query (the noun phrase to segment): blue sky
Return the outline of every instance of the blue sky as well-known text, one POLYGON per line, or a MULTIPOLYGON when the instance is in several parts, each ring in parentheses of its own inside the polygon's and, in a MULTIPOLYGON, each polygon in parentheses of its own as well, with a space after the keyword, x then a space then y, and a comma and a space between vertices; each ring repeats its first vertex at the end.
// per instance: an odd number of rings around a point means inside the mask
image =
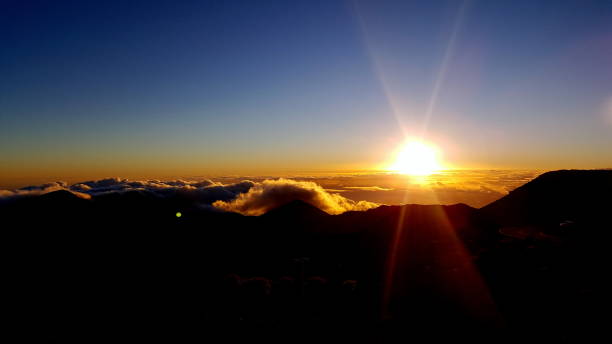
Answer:
POLYGON ((213 1, 4 1, 0 6, 0 153, 4 172, 0 178, 11 179, 17 175, 65 177, 99 174, 128 175, 235 173, 291 169, 368 169, 380 163, 405 135, 420 135, 441 147, 450 163, 457 167, 584 168, 612 166, 612 82, 612 2, 608 1, 371 1, 213 1), (425 132, 422 128, 427 112, 432 112, 425 132))

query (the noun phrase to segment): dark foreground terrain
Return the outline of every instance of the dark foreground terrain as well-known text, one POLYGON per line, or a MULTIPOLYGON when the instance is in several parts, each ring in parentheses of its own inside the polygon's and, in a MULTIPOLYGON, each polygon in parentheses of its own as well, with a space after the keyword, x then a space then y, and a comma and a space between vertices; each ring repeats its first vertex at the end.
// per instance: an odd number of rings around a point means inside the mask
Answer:
POLYGON ((294 201, 257 217, 188 208, 185 199, 153 197, 145 192, 114 193, 85 199, 63 190, 0 204, 6 267, 5 281, 9 315, 24 342, 32 338, 60 342, 124 341, 223 342, 261 338, 291 342, 306 339, 340 341, 359 339, 377 342, 385 338, 436 338, 445 337, 507 341, 540 339, 548 341, 579 340, 605 335, 609 310, 602 302, 609 292, 602 287, 609 274, 612 203, 612 170, 594 171, 558 171, 546 173, 499 200, 478 210, 462 204, 447 206, 429 205, 383 206, 368 211, 329 215, 301 201, 294 201))

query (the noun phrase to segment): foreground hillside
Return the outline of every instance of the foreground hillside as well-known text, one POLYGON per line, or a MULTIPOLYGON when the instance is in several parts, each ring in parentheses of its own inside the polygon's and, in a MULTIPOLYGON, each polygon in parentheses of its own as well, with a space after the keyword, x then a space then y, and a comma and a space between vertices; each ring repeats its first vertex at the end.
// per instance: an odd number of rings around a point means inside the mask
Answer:
POLYGON ((386 206, 332 216, 302 201, 292 201, 258 217, 206 210, 192 210, 176 216, 181 200, 153 197, 145 192, 113 193, 86 199, 64 190, 2 204, 0 212, 10 259, 9 265, 19 319, 40 336, 75 342, 82 338, 102 340, 119 336, 204 339, 206 328, 243 330, 255 325, 273 332, 285 329, 351 328, 353 333, 362 331, 392 333, 396 331, 429 334, 497 335, 501 338, 519 338, 527 333, 549 339, 577 338, 602 328, 600 301, 609 252, 606 239, 611 228, 606 209, 612 209, 612 171, 557 171, 544 174, 484 208, 476 209, 460 204, 448 206, 386 206))

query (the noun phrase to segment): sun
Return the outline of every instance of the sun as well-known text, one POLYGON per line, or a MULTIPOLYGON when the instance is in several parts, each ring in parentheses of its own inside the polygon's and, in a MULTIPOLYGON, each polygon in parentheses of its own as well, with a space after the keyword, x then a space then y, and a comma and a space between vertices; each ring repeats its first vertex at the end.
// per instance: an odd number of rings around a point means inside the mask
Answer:
POLYGON ((398 173, 416 176, 426 176, 442 169, 441 165, 438 158, 438 150, 432 146, 420 141, 407 141, 398 151, 394 163, 389 168, 389 170, 398 173))

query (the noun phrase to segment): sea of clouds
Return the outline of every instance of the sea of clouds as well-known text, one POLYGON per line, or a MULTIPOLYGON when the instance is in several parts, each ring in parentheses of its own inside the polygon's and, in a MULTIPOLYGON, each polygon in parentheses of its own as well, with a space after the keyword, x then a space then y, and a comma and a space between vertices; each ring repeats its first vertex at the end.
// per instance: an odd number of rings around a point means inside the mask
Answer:
POLYGON ((90 199, 97 196, 113 193, 123 193, 133 191, 145 192, 158 197, 177 197, 191 201, 194 205, 211 206, 215 209, 240 213, 246 215, 260 215, 274 208, 294 200, 300 200, 309 203, 330 214, 339 214, 346 211, 355 210, 367 210, 380 204, 364 201, 354 201, 335 193, 330 193, 314 182, 308 181, 299 181, 281 178, 272 180, 253 181, 247 180, 230 183, 222 183, 209 180, 192 181, 184 180, 163 181, 157 180, 137 181, 119 178, 107 178, 109 179, 94 180, 71 184, 64 182, 55 182, 9 190, 0 190, 0 198, 3 202, 7 202, 24 197, 30 197, 60 190, 66 190, 82 198, 90 199))
POLYGON ((7 202, 24 197, 30 197, 60 190, 67 190, 80 197, 88 199, 107 194, 135 191, 144 192, 157 197, 179 197, 204 208, 241 213, 245 215, 260 215, 276 207, 294 200, 300 200, 309 203, 330 214, 338 214, 348 211, 360 211, 370 209, 383 204, 446 204, 463 203, 476 207, 480 207, 502 197, 510 191, 534 178, 542 172, 536 171, 479 171, 451 171, 424 177, 412 177, 388 173, 317 176, 305 176, 285 178, 253 177, 249 178, 231 177, 211 179, 185 180, 181 179, 168 181, 154 180, 131 180, 120 178, 111 178, 87 181, 71 184, 62 181, 13 189, 0 189, 0 202, 7 202))

